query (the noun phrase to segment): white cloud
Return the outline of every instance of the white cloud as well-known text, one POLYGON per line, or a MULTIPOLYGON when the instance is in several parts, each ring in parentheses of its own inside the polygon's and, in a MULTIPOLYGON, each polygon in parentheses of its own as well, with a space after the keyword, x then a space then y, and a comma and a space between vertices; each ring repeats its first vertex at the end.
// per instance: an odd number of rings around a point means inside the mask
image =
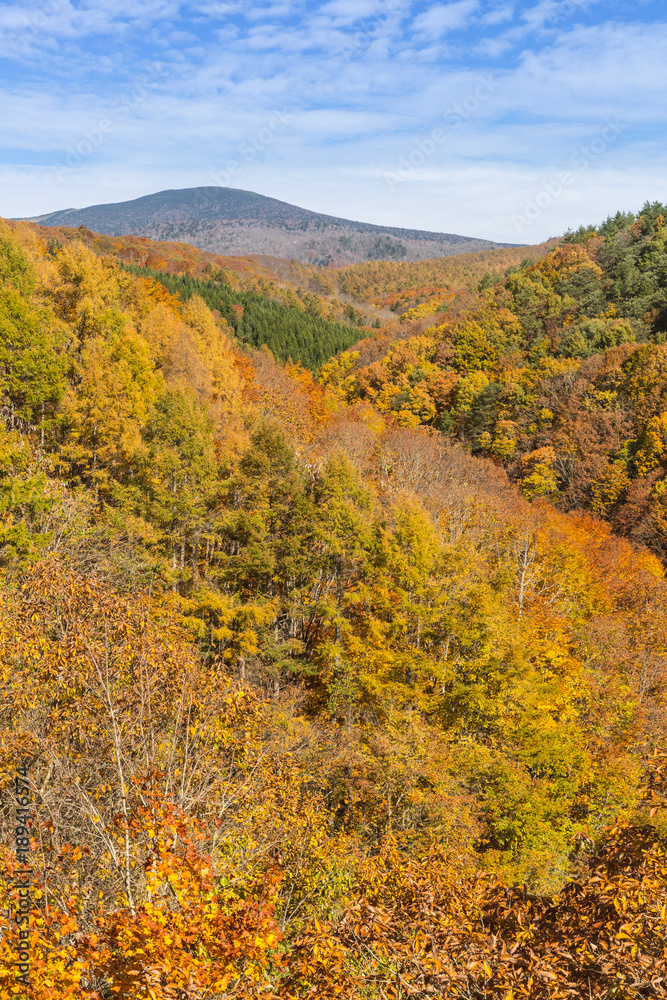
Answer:
POLYGON ((234 11, 242 12, 244 17, 250 21, 267 21, 272 19, 276 20, 282 17, 286 17, 290 15, 294 12, 294 4, 287 2, 280 2, 270 3, 263 6, 250 2, 250 0, 240 0, 238 7, 234 11))
POLYGON ((341 18, 347 21, 357 21, 386 11, 391 12, 387 5, 377 0, 331 0, 318 9, 321 15, 329 15, 341 18))
POLYGON ((528 27, 533 30, 544 28, 554 28, 560 23, 572 23, 588 9, 601 1, 599 0, 541 0, 534 7, 530 7, 523 11, 521 16, 528 27))
POLYGON ((482 24, 486 26, 500 24, 513 19, 515 8, 515 3, 505 3, 484 14, 480 19, 482 24))
POLYGON ((341 136, 349 138, 356 135, 362 136, 392 129, 396 126, 396 117, 392 115, 385 115, 375 112, 353 111, 346 111, 330 109, 323 109, 302 113, 299 117, 298 123, 300 132, 305 136, 310 135, 320 135, 327 139, 336 139, 341 136))
POLYGON ((475 54, 495 60, 513 48, 514 42, 512 38, 507 35, 495 38, 483 38, 475 47, 475 54))
MULTIPOLYGON (((70 3, 64 0, 45 28, 34 34, 15 74, 0 89, 4 140, 12 166, 3 167, 0 213, 19 215, 133 197, 158 189, 210 183, 209 174, 236 157, 243 169, 234 184, 333 214, 395 224, 513 239, 506 231, 509 205, 518 205, 598 134, 606 118, 619 118, 628 125, 603 162, 593 163, 578 187, 569 189, 535 226, 565 227, 651 197, 667 197, 658 180, 665 153, 667 24, 601 21, 602 6, 586 5, 599 19, 564 18, 564 6, 577 0, 541 0, 521 12, 509 2, 479 4, 472 0, 421 7, 410 28, 406 24, 407 0, 331 0, 327 2, 224 0, 177 6, 175 0, 70 3), (57 179, 49 167, 124 100, 156 57, 166 66, 158 86, 114 123, 113 132, 71 173, 57 179), (470 110, 419 172, 391 193, 382 177, 442 120, 449 108, 467 102, 470 110), (238 150, 261 132, 281 108, 296 116, 251 158, 238 150), (492 66, 494 93, 474 107, 475 87, 492 66), (601 185, 594 197, 593 176, 601 185)), ((13 2, 0 6, 0 46, 29 10, 13 2)))
POLYGON ((449 31, 461 28, 466 25, 471 15, 476 11, 479 6, 478 0, 457 0, 457 2, 434 5, 427 11, 417 16, 413 23, 413 28, 420 33, 439 36, 449 31))

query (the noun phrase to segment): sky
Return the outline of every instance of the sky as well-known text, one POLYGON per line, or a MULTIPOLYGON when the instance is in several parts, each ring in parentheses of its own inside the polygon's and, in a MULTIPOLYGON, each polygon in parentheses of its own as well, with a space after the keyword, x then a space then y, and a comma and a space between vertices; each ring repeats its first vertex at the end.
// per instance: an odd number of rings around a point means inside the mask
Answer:
POLYGON ((528 244, 642 205, 645 199, 667 201, 667 58, 667 14, 663 1, 579 0, 412 2, 408 0, 228 0, 179 3, 174 0, 0 0, 0 216, 19 217, 130 199, 169 188, 222 185, 258 192, 316 211, 362 221, 528 244))

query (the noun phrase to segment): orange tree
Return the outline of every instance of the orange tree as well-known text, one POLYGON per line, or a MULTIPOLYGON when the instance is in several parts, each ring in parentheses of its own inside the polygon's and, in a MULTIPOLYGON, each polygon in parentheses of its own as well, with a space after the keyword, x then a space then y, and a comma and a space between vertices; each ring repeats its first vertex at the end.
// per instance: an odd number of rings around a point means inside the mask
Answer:
MULTIPOLYGON (((293 984, 312 985, 300 995, 332 996, 341 984, 346 996, 488 998, 554 1000, 587 996, 607 1000, 667 997, 667 841, 655 826, 641 823, 616 825, 607 831, 597 850, 582 836, 580 875, 553 898, 531 895, 526 888, 509 887, 493 874, 470 870, 469 861, 436 847, 420 857, 408 860, 392 840, 360 869, 354 902, 334 925, 312 925, 297 942, 289 961, 293 984)), ((649 802, 665 799, 664 755, 649 762, 649 802)))

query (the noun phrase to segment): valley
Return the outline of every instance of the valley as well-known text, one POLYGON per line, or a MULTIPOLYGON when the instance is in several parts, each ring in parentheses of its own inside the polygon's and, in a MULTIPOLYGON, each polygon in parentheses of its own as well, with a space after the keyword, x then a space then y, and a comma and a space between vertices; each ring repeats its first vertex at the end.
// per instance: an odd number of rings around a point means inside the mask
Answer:
POLYGON ((469 998, 663 997, 667 928, 667 737, 666 428, 667 360, 667 207, 648 203, 539 246, 494 248, 426 260, 370 260, 331 268, 263 254, 223 255, 178 242, 22 221, 0 221, 0 671, 0 825, 5 879, 0 917, 0 990, 13 996, 18 929, 6 916, 13 903, 16 761, 25 762, 34 904, 30 913, 32 996, 237 1000, 469 998))

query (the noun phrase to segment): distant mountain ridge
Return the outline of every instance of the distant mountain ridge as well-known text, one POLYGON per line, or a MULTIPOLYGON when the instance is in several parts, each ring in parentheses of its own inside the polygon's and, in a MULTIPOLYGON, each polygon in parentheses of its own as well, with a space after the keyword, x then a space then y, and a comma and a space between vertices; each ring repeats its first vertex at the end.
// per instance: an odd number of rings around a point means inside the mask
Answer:
POLYGON ((186 242, 199 249, 216 253, 237 255, 262 254, 292 258, 304 263, 334 266, 371 260, 396 260, 413 261, 490 249, 511 247, 517 244, 500 243, 452 234, 374 225, 321 214, 252 192, 225 187, 199 187, 187 189, 167 190, 128 201, 60 211, 29 219, 45 226, 85 227, 110 236, 137 235, 153 239, 186 242))

